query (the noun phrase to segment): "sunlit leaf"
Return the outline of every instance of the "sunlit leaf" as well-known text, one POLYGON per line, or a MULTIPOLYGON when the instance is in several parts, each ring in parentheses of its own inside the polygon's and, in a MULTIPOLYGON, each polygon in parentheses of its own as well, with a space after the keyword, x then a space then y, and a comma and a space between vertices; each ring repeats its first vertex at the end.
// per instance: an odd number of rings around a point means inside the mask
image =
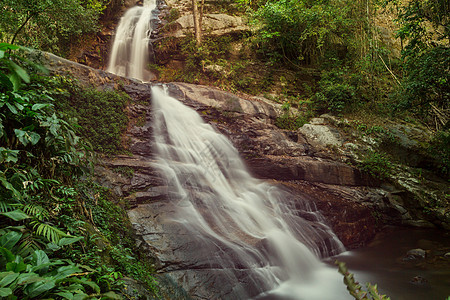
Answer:
POLYGON ((30 78, 29 75, 26 70, 25 70, 14 62, 10 60, 9 63, 11 67, 12 67, 14 71, 24 82, 28 83, 30 82, 30 78))
POLYGON ((22 233, 15 231, 9 231, 9 232, 1 237, 0 238, 0 247, 3 247, 10 250, 15 246, 22 236, 22 233))
POLYGON ((35 104, 32 106, 32 110, 36 111, 46 107, 48 107, 51 105, 47 103, 37 103, 39 104, 35 104))
POLYGON ((8 108, 13 114, 17 114, 18 112, 15 106, 7 102, 8 103, 5 103, 8 108))
POLYGON ((8 285, 18 278, 19 274, 20 273, 11 272, 1 272, 0 275, 0 288, 6 287, 8 285))
POLYGON ((56 283, 52 278, 44 278, 44 280, 37 282, 36 282, 29 286, 24 289, 24 293, 30 297, 31 298, 36 297, 44 293, 49 291, 55 287, 56 283))
POLYGON ((8 297, 6 296, 12 295, 12 290, 9 288, 0 288, 0 297, 8 297))

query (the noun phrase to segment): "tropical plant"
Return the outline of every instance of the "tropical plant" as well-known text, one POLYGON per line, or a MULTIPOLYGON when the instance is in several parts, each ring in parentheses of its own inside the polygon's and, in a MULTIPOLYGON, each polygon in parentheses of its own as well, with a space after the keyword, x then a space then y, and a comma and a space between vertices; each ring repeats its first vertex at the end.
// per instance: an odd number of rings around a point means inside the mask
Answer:
POLYGON ((336 261, 335 264, 338 265, 338 270, 344 277, 344 283, 347 287, 347 289, 352 297, 353 296, 355 300, 390 300, 390 298, 385 295, 381 295, 377 289, 377 285, 373 285, 369 283, 366 284, 367 288, 366 292, 359 283, 354 279, 354 275, 347 270, 346 264, 342 262, 336 261))
POLYGON ((395 0, 385 0, 385 5, 392 4, 397 8, 399 29, 397 35, 405 45, 402 52, 405 75, 396 96, 400 102, 397 108, 404 110, 411 110, 430 123, 434 123, 438 129, 446 126, 450 118, 449 108, 450 98, 450 71, 449 67, 450 63, 450 18, 448 13, 450 9, 450 1, 442 0, 412 0, 405 3, 395 0))

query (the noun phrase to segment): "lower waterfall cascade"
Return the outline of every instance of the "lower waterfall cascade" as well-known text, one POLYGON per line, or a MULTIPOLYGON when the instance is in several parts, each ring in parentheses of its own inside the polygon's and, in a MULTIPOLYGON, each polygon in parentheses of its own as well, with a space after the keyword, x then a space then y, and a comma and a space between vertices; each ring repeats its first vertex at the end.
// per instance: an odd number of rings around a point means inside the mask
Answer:
POLYGON ((238 152, 230 142, 210 125, 204 122, 197 112, 171 97, 159 87, 152 87, 152 103, 154 118, 154 150, 156 158, 155 168, 160 171, 167 183, 169 201, 175 204, 176 208, 172 216, 173 220, 185 228, 199 248, 210 249, 207 260, 212 267, 227 270, 227 276, 231 278, 236 277, 235 293, 230 299, 264 298, 277 299, 347 299, 348 295, 342 282, 342 278, 335 268, 328 267, 317 257, 326 257, 338 254, 346 250, 328 226, 324 224, 323 216, 314 208, 312 203, 294 196, 280 188, 252 177, 248 172, 238 152), (248 279, 256 284, 257 290, 247 291, 245 284, 240 283, 235 270, 249 270, 248 279))

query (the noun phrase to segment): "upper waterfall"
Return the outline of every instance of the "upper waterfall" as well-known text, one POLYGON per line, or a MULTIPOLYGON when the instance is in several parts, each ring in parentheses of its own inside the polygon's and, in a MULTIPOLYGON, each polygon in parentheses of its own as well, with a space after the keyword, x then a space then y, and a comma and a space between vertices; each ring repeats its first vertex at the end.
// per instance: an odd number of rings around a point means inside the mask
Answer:
POLYGON ((106 71, 119 75, 134 78, 144 81, 148 81, 153 79, 153 75, 146 69, 149 62, 149 37, 152 29, 151 22, 152 12, 156 7, 156 0, 145 0, 143 6, 136 6, 128 10, 120 20, 114 41, 108 66, 106 71))

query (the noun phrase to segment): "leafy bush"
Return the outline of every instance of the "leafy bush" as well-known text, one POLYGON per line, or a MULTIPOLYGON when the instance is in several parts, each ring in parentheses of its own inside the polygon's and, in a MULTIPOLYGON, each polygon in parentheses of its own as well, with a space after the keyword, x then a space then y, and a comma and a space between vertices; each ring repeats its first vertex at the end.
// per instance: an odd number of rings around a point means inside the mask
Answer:
POLYGON ((428 151, 440 164, 440 169, 442 173, 447 175, 450 174, 450 129, 445 131, 441 131, 437 132, 430 143, 430 146, 428 147, 428 151))
MULTIPOLYGON (((297 63, 313 64, 318 62, 323 54, 329 49, 336 49, 341 48, 342 40, 346 38, 353 22, 350 18, 350 14, 352 10, 352 3, 344 0, 326 1, 292 0, 272 0, 264 2, 254 10, 252 17, 258 30, 256 36, 256 42, 260 47, 261 52, 275 60, 297 63)), ((249 6, 252 1, 246 1, 249 6)))
POLYGON ((313 100, 317 110, 320 112, 330 112, 339 114, 350 108, 356 102, 355 95, 355 87, 348 83, 343 71, 332 71, 328 72, 324 72, 319 83, 319 91, 314 95, 313 100))
POLYGON ((427 49, 416 56, 411 57, 406 60, 405 68, 408 74, 404 78, 403 83, 399 94, 400 102, 398 107, 402 109, 408 109, 423 114, 431 109, 431 104, 441 108, 448 108, 450 101, 450 71, 448 66, 450 65, 450 47, 438 47, 427 49))
POLYGON ((92 146, 92 150, 109 154, 117 153, 124 150, 121 140, 121 136, 128 123, 128 119, 125 112, 125 108, 130 98, 126 94, 111 90, 103 91, 99 91, 93 88, 82 87, 73 80, 69 80, 60 77, 58 78, 41 78, 41 80, 52 87, 48 93, 57 99, 56 107, 65 113, 67 117, 77 122, 77 133, 87 139, 92 146))
POLYGON ((392 165, 388 158, 385 154, 371 151, 372 152, 367 153, 363 159, 361 163, 359 163, 358 168, 368 173, 374 177, 382 180, 388 178, 392 168, 392 165))

